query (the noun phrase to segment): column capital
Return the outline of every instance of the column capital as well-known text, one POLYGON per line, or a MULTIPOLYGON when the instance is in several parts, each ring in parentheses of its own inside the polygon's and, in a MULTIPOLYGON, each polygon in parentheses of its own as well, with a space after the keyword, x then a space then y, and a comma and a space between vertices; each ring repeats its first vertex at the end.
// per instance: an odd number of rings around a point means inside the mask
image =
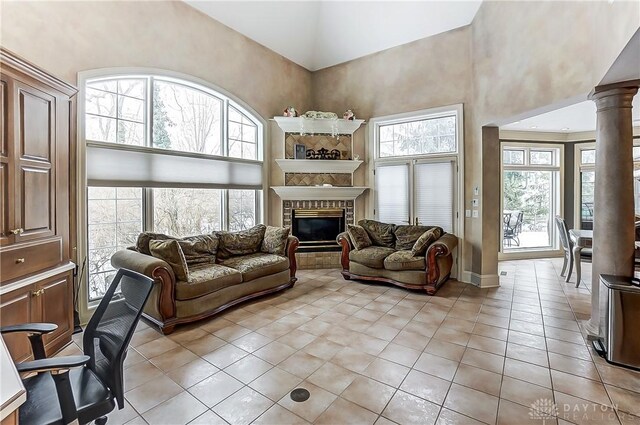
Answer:
POLYGON ((616 108, 632 108, 632 102, 635 95, 638 91, 638 86, 627 86, 611 85, 610 87, 606 86, 596 87, 593 92, 589 95, 589 99, 593 100, 596 104, 598 112, 609 109, 616 108))

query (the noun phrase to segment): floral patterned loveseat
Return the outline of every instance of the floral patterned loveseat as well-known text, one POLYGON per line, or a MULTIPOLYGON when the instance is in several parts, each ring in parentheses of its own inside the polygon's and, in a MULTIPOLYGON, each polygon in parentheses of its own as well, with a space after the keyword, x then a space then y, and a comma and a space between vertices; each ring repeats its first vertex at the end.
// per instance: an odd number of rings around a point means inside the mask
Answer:
POLYGON ((258 225, 250 229, 238 232, 217 232, 210 234, 179 238, 157 233, 145 232, 139 235, 136 246, 116 252, 110 260, 114 268, 125 268, 139 272, 154 279, 156 284, 144 309, 144 316, 157 325, 166 334, 171 333, 177 325, 191 322, 211 316, 246 300, 292 287, 296 281, 296 261, 295 254, 299 243, 297 238, 289 235, 289 228, 282 228, 258 225))
POLYGON ((372 220, 362 220, 355 226, 350 224, 347 231, 338 235, 337 240, 342 246, 341 264, 343 269, 342 274, 345 279, 352 279, 390 283, 406 288, 425 291, 431 295, 449 278, 453 263, 453 254, 458 242, 456 235, 445 233, 441 227, 433 226, 388 224, 372 220))

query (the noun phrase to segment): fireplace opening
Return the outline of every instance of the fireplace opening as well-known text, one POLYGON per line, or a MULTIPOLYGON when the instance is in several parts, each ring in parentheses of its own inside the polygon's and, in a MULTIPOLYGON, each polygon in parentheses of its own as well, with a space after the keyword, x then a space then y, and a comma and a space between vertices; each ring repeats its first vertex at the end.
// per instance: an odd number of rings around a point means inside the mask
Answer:
POLYGON ((345 230, 345 210, 340 208, 334 209, 292 209, 292 234, 300 239, 300 251, 339 251, 340 247, 336 241, 337 235, 345 230))

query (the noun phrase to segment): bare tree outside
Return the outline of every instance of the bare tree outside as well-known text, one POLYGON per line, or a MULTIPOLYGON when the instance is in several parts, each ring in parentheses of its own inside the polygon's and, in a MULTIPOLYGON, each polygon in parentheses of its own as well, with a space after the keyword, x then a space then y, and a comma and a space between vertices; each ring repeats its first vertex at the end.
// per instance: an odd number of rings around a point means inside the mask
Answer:
POLYGON ((457 150, 456 133, 456 119, 453 115, 448 117, 433 118, 381 126, 379 139, 380 153, 380 157, 415 155, 435 153, 455 152, 457 150))

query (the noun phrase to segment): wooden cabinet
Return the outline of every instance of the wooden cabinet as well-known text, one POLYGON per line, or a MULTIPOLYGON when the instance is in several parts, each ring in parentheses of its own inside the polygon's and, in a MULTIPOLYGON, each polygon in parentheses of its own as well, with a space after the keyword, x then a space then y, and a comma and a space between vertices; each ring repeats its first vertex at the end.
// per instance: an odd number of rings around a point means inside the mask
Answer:
MULTIPOLYGON (((75 200, 70 197, 71 189, 70 175, 75 175, 70 153, 75 146, 72 136, 72 128, 75 124, 74 88, 2 49, 0 53, 0 316, 1 324, 47 321, 58 324, 58 330, 46 338, 47 351, 58 349, 69 341, 73 328, 73 281, 70 262, 73 258, 70 243, 70 223, 74 220, 75 200)), ((23 358, 28 347, 13 337, 7 337, 7 344, 12 354, 18 358, 23 358)))

